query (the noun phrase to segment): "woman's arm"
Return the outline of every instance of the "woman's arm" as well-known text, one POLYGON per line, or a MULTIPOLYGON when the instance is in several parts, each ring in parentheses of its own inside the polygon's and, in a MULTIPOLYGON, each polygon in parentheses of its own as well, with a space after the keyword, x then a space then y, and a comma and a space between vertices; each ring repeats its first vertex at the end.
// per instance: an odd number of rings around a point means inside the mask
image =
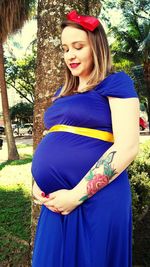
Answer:
POLYGON ((124 99, 111 97, 108 97, 110 107, 111 111, 113 132, 114 138, 114 143, 103 155, 93 166, 84 177, 73 189, 75 195, 80 203, 84 201, 90 197, 117 178, 120 173, 126 169, 129 165, 135 158, 138 153, 139 145, 139 102, 138 98, 128 98, 124 99))

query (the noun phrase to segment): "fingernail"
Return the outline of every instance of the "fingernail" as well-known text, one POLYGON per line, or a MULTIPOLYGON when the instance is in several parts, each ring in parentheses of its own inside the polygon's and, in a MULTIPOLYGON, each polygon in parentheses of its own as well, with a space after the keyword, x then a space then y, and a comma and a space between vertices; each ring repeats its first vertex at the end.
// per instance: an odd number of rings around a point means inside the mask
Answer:
POLYGON ((46 195, 46 198, 49 198, 50 195, 46 195))
POLYGON ((45 197, 45 193, 43 191, 41 194, 42 197, 45 197))

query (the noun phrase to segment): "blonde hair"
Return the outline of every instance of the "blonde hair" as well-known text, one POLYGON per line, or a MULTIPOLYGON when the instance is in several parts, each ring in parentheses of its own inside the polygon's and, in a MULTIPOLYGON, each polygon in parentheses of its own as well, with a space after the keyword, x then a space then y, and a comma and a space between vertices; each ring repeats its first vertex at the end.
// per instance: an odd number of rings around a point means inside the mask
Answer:
MULTIPOLYGON (((66 20, 61 23, 61 26, 62 32, 65 27, 70 26, 79 29, 83 30, 87 33, 91 47, 93 55, 93 57, 94 65, 90 75, 89 74, 89 79, 86 86, 83 88, 81 92, 84 92, 89 91, 93 88, 99 83, 107 76, 111 73, 113 72, 112 62, 111 57, 111 55, 106 34, 103 27, 101 23, 99 25, 93 32, 86 30, 80 25, 72 21, 66 20)), ((65 82, 60 92, 56 98, 55 96, 55 99, 60 97, 63 96, 71 95, 76 93, 75 88, 76 90, 79 84, 79 77, 75 76, 74 77, 71 73, 65 62, 65 82)))

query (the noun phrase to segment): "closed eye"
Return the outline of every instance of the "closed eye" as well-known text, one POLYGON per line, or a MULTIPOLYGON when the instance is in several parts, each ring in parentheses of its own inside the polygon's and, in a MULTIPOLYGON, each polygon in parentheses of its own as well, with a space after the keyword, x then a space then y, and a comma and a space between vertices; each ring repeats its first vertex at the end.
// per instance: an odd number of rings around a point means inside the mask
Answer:
MULTIPOLYGON (((65 53, 69 51, 70 50, 66 50, 62 48, 62 51, 65 53)), ((83 48, 81 47, 79 48, 74 48, 77 50, 81 50, 83 48)))

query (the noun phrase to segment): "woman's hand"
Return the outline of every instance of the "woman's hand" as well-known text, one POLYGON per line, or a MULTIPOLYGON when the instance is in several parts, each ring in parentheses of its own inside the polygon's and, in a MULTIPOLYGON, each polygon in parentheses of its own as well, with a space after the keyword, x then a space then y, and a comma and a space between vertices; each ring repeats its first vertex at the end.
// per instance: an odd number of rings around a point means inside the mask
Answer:
MULTIPOLYGON (((43 205, 47 199, 47 196, 45 196, 45 193, 40 189, 35 181, 34 182, 32 190, 32 192, 33 196, 37 199, 33 201, 35 202, 34 203, 41 205, 43 205)), ((51 207, 50 210, 54 212, 58 212, 57 211, 55 208, 51 207)))
POLYGON ((50 194, 49 195, 49 199, 48 197, 44 204, 46 207, 50 209, 55 208, 63 215, 66 215, 73 211, 77 206, 81 204, 78 199, 78 195, 77 197, 76 192, 74 189, 69 190, 63 189, 56 191, 50 194))

